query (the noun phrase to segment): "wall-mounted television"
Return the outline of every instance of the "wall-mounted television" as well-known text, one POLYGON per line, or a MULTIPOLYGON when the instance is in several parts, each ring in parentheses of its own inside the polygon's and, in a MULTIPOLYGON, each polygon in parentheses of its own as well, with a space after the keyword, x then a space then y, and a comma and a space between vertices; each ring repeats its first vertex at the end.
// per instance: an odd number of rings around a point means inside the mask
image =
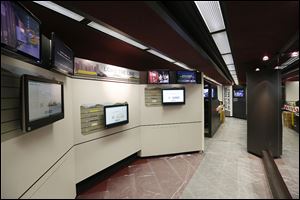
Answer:
POLYGON ((243 89, 234 89, 233 92, 233 97, 236 98, 243 98, 245 95, 245 90, 243 89))
POLYGON ((207 98, 209 97, 209 89, 208 88, 204 88, 204 97, 207 98))
POLYGON ((66 45, 54 32, 52 32, 51 37, 51 48, 52 66, 54 69, 59 71, 65 74, 68 74, 73 75, 74 65, 74 54, 71 48, 66 45))
POLYGON ((64 118, 64 106, 63 87, 63 83, 58 81, 37 77, 29 75, 23 75, 21 79, 22 81, 22 129, 25 133, 41 127, 47 125, 64 118))
POLYGON ((176 71, 176 82, 179 83, 183 84, 186 83, 196 83, 196 71, 176 71))
POLYGON ((162 104, 165 105, 181 104, 185 104, 185 88, 169 88, 167 89, 162 89, 162 104))
POLYGON ((129 115, 128 104, 115 104, 117 105, 112 105, 104 106, 104 117, 105 127, 108 128, 117 126, 129 123, 129 115))
POLYGON ((40 21, 21 4, 15 1, 1 1, 1 47, 6 50, 10 52, 16 53, 19 55, 25 56, 36 62, 40 62, 41 48, 41 40, 40 21))
POLYGON ((148 71, 148 83, 151 84, 168 84, 169 82, 170 77, 169 75, 169 71, 165 70, 151 70, 153 71, 148 71))

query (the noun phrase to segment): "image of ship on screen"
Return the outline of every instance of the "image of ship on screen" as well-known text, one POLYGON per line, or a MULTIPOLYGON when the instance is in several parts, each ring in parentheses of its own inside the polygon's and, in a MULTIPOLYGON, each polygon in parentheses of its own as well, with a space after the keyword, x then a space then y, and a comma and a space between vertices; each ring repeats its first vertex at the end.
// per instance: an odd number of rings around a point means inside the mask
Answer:
POLYGON ((29 121, 32 121, 48 117, 52 115, 58 114, 62 112, 62 105, 61 88, 59 85, 55 85, 47 83, 40 83, 32 81, 30 81, 29 84, 29 106, 30 110, 29 117, 29 121))

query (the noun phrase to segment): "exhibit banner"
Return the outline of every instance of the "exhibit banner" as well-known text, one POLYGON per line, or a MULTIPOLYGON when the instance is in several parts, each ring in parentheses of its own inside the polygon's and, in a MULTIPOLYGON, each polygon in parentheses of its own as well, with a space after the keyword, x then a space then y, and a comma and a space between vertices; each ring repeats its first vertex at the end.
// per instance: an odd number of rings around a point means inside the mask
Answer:
POLYGON ((75 57, 75 59, 74 74, 78 76, 82 75, 87 76, 97 77, 102 80, 109 80, 111 81, 122 82, 139 83, 140 75, 139 71, 132 70, 108 64, 101 63, 85 59, 75 57))

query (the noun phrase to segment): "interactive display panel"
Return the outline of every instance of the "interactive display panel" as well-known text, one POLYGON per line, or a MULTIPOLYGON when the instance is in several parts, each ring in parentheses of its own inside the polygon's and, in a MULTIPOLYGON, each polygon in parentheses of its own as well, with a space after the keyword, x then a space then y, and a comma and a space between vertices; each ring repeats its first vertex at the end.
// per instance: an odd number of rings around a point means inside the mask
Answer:
POLYGON ((245 94, 244 93, 245 90, 243 89, 234 89, 233 91, 234 95, 232 95, 236 98, 240 98, 244 97, 245 94))
POLYGON ((22 78, 22 116, 22 129, 25 131, 30 131, 43 126, 47 125, 56 121, 64 118, 63 88, 63 84, 60 82, 32 76, 28 75, 24 75, 22 78))
POLYGON ((151 84, 168 84, 169 82, 170 77, 169 76, 169 71, 161 70, 155 70, 151 71, 148 71, 148 83, 151 84))
POLYGON ((19 3, 12 1, 1 1, 1 46, 13 52, 17 52, 17 53, 28 57, 36 61, 40 61, 40 42, 41 38, 40 31, 40 21, 35 17, 24 7, 19 3))
POLYGON ((204 97, 208 97, 209 95, 209 89, 208 88, 204 88, 204 97))
POLYGON ((105 127, 109 128, 110 127, 118 126, 119 125, 126 124, 129 122, 128 109, 128 104, 123 104, 125 105, 114 105, 104 106, 104 115, 105 127))
POLYGON ((176 82, 179 83, 196 83, 196 72, 194 71, 176 71, 176 82))
POLYGON ((185 104, 185 89, 183 88, 172 88, 168 89, 162 89, 162 104, 166 105, 170 104, 185 104))

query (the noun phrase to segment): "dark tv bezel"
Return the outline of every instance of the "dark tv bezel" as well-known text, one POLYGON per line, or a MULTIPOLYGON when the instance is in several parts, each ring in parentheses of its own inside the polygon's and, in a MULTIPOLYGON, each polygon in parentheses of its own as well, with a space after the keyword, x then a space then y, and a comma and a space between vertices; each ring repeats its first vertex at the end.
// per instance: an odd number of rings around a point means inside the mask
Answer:
POLYGON ((197 72, 196 71, 182 70, 178 70, 180 71, 176 71, 176 83, 179 84, 197 84, 197 72), (194 78, 195 82, 179 82, 178 79, 178 73, 180 72, 193 72, 195 76, 195 80, 194 78))
POLYGON ((233 98, 244 98, 245 96, 245 90, 243 89, 233 89, 233 93, 233 98), (237 90, 242 90, 243 92, 243 96, 235 96, 235 92, 234 91, 236 91, 237 90))
POLYGON ((181 105, 185 104, 185 88, 183 87, 181 88, 166 88, 161 90, 161 101, 163 105, 181 105), (163 99, 164 101, 163 95, 163 91, 166 90, 183 90, 184 100, 183 102, 164 102, 163 99))
POLYGON ((128 104, 118 104, 114 105, 110 105, 104 106, 103 111, 104 109, 104 124, 106 128, 109 128, 118 126, 126 124, 130 123, 129 122, 129 109, 128 104), (121 106, 126 106, 127 108, 127 120, 111 124, 108 125, 106 122, 106 110, 107 108, 118 107, 123 107, 121 106))
POLYGON ((69 75, 74 75, 74 61, 75 63, 74 56, 75 58, 73 50, 61 40, 61 38, 54 32, 52 32, 51 35, 51 65, 52 69, 53 69, 63 74, 69 75), (56 39, 60 41, 60 42, 64 44, 65 47, 72 51, 73 63, 72 69, 72 73, 70 74, 70 73, 65 71, 65 70, 60 69, 59 67, 55 65, 55 52, 54 54, 55 48, 55 44, 54 39, 56 39))
POLYGON ((25 61, 31 62, 39 64, 41 63, 42 53, 42 33, 41 29, 42 25, 41 21, 32 13, 22 4, 18 1, 10 1, 10 3, 13 3, 18 6, 22 9, 39 24, 39 46, 40 44, 39 53, 39 58, 37 58, 33 56, 8 45, 1 42, 1 51, 7 52, 8 56, 9 55, 13 54, 13 56, 25 61), (29 59, 31 60, 28 60, 29 59))
POLYGON ((170 84, 170 71, 168 70, 148 70, 147 73, 147 83, 150 84, 160 84, 158 85, 163 84, 170 84), (150 83, 149 80, 149 72, 151 71, 157 71, 158 72, 163 71, 168 73, 169 78, 168 83, 150 83))
POLYGON ((63 82, 52 80, 47 79, 39 77, 28 75, 26 74, 21 77, 22 83, 22 129, 24 132, 28 132, 53 123, 54 122, 64 118, 64 95, 63 82), (45 83, 50 83, 57 84, 61 85, 61 89, 62 107, 62 112, 58 114, 47 117, 40 119, 35 120, 31 122, 29 120, 29 104, 28 87, 28 83, 29 81, 33 81, 45 83))

